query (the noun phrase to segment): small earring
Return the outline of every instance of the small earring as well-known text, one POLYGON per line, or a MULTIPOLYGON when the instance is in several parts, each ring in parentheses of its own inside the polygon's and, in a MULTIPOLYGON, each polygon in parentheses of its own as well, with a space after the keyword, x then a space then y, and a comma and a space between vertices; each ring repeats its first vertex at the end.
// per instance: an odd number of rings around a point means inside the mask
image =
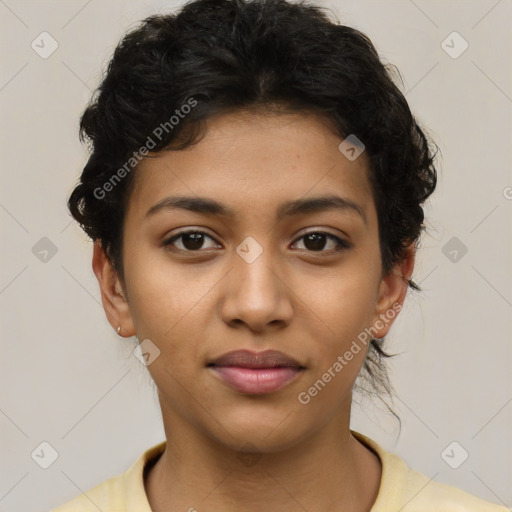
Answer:
POLYGON ((121 326, 118 326, 117 331, 118 335, 119 334, 121 330, 121 326))

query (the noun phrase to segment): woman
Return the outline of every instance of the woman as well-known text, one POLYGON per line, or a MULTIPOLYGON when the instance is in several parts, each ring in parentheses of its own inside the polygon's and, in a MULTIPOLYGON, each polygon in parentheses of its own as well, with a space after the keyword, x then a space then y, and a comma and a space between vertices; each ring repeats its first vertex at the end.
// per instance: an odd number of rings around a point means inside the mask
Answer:
POLYGON ((108 321, 121 336, 139 338, 139 355, 157 386, 167 440, 145 451, 126 473, 112 478, 58 508, 55 512, 78 511, 322 511, 366 512, 435 510, 498 511, 506 510, 459 489, 433 481, 407 467, 404 461, 350 427, 352 391, 361 371, 380 394, 388 390, 383 341, 403 305, 408 287, 420 290, 411 278, 424 218, 422 205, 437 186, 432 148, 366 35, 332 22, 315 6, 278 1, 198 0, 185 5, 176 15, 150 17, 125 37, 116 50, 98 94, 81 119, 81 134, 91 141, 92 154, 68 203, 73 215, 94 242, 93 264, 108 321))

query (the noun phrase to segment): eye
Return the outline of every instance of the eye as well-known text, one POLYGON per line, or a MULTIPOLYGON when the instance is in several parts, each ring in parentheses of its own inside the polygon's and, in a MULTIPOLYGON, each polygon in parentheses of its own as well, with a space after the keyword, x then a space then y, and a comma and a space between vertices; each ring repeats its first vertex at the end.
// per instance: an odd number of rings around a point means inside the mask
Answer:
POLYGON ((317 231, 307 233, 298 239, 299 240, 304 239, 303 244, 305 249, 315 252, 335 252, 350 248, 352 246, 348 242, 334 235, 323 232, 317 231), (330 250, 323 250, 327 241, 331 242, 330 250))
MULTIPOLYGON (((299 249, 305 249, 312 252, 337 252, 345 249, 349 249, 352 246, 348 242, 334 235, 328 233, 317 231, 307 233, 296 240, 303 240, 304 247, 299 247, 299 249), (324 251, 327 242, 330 242, 331 247, 324 251)), ((163 246, 173 246, 182 251, 187 252, 197 252, 202 249, 206 249, 218 247, 218 245, 213 245, 209 247, 204 247, 205 240, 208 239, 215 242, 214 238, 202 231, 189 230, 175 234, 170 238, 163 242, 163 246)))
MULTIPOLYGON (((200 231, 194 231, 190 230, 188 231, 182 232, 175 235, 163 242, 163 246, 174 246, 183 251, 188 252, 194 252, 204 248, 203 245, 206 239, 214 240, 213 238, 204 232, 200 231), (179 243, 175 245, 175 241, 179 241, 179 243)), ((215 246, 209 247, 214 248, 215 246)))

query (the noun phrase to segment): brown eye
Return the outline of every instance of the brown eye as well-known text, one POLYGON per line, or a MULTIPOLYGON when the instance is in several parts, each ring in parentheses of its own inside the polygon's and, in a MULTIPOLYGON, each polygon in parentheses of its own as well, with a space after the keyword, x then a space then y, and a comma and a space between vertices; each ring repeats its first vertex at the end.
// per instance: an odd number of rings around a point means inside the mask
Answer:
POLYGON ((350 244, 344 240, 332 234, 321 232, 311 232, 302 236, 297 240, 303 240, 304 249, 315 252, 330 252, 330 250, 341 250, 350 248, 350 244), (325 250, 324 249, 326 245, 330 241, 332 246, 325 250))
MULTIPOLYGON (((175 246, 177 249, 188 252, 193 252, 198 251, 205 248, 203 246, 206 239, 213 240, 213 238, 204 232, 198 231, 189 231, 185 232, 182 232, 175 235, 170 238, 163 243, 164 246, 175 246), (178 240, 178 244, 174 243, 178 240)), ((211 247, 205 247, 208 248, 213 248, 211 247)))

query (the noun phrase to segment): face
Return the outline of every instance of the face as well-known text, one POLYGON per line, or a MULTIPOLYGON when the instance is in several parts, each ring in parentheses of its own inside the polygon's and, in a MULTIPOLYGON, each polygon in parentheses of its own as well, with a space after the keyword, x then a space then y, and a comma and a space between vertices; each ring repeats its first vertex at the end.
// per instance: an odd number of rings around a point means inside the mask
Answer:
POLYGON ((157 386, 164 419, 169 424, 185 424, 195 431, 234 449, 249 442, 268 452, 295 445, 330 424, 348 422, 353 384, 363 364, 368 345, 360 342, 350 359, 343 357, 365 329, 373 326, 374 337, 384 337, 397 314, 387 316, 387 322, 376 322, 403 301, 406 289, 400 274, 411 274, 412 256, 390 276, 382 276, 376 211, 368 177, 368 161, 364 153, 350 161, 338 148, 341 140, 330 132, 320 118, 305 114, 260 116, 245 111, 210 118, 204 139, 185 150, 161 152, 139 164, 125 219, 123 252, 125 287, 122 293, 109 292, 111 269, 97 247, 94 267, 100 281, 105 309, 113 326, 121 325, 123 336, 137 335, 140 342, 147 340, 161 352, 147 367, 157 386), (279 351, 266 359, 257 357, 266 351, 279 351), (100 273, 100 260, 108 272, 100 273), (177 204, 177 196, 189 198, 177 204))

